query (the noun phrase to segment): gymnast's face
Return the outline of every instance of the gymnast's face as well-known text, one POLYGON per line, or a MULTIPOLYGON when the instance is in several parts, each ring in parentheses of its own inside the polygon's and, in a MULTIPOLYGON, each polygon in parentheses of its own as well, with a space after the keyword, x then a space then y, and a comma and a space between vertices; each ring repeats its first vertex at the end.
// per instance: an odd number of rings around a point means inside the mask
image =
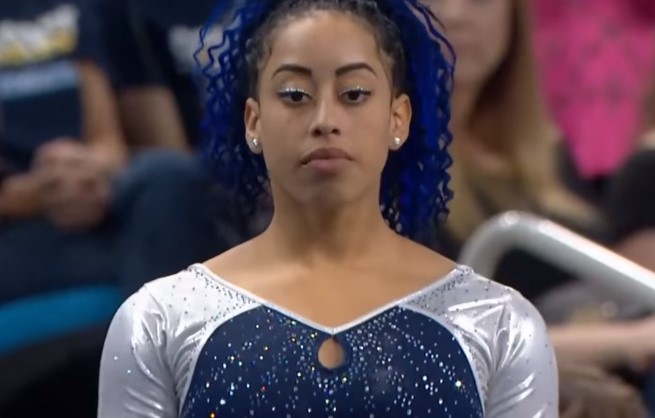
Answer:
POLYGON ((247 100, 245 115, 247 138, 258 138, 259 148, 248 144, 254 152, 263 152, 277 205, 280 197, 308 204, 319 204, 321 208, 349 203, 365 198, 374 198, 377 206, 381 174, 390 149, 398 148, 395 137, 404 142, 408 134, 411 111, 408 96, 392 94, 390 61, 380 49, 367 23, 355 17, 332 11, 314 11, 290 19, 273 31, 268 57, 260 67, 258 97, 247 100))

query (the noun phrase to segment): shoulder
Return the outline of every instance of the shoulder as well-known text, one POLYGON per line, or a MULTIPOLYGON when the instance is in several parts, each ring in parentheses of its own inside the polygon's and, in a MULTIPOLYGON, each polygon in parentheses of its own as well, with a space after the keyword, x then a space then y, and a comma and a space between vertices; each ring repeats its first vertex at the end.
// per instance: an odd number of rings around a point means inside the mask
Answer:
MULTIPOLYGON (((546 323, 534 305, 519 292, 512 288, 479 275, 472 268, 465 266, 458 266, 451 274, 452 285, 448 287, 449 310, 464 316, 485 313, 484 317, 479 317, 478 325, 499 335, 505 334, 507 338, 506 342, 514 344, 532 344, 536 337, 544 342, 548 340, 546 323)), ((505 349, 507 344, 497 344, 498 349, 505 349)))
POLYGON ((408 308, 420 311, 440 322, 452 333, 468 356, 475 370, 476 382, 489 417, 522 416, 556 417, 558 392, 557 371, 553 347, 550 342, 545 322, 534 306, 516 290, 478 275, 469 267, 460 265, 444 278, 406 304, 408 308))
POLYGON ((185 316, 185 321, 197 314, 220 311, 235 303, 244 303, 248 301, 247 297, 230 286, 221 278, 212 273, 212 269, 205 264, 194 264, 175 274, 156 279, 144 285, 125 302, 121 309, 145 313, 155 312, 172 317, 181 315, 185 316))
POLYGON ((135 293, 129 298, 136 304, 141 304, 152 303, 152 301, 157 301, 161 303, 175 302, 183 297, 183 293, 195 290, 199 284, 203 283, 206 279, 197 265, 192 265, 174 274, 158 278, 146 283, 135 293))
POLYGON ((531 318, 540 321, 542 320, 541 316, 532 303, 518 291, 511 287, 477 274, 470 266, 458 265, 455 271, 460 278, 459 281, 458 289, 464 290, 464 294, 470 298, 474 298, 478 300, 486 300, 490 306, 502 306, 505 311, 515 313, 523 314, 526 318, 531 318))
POLYGON ((126 300, 116 313, 109 328, 105 342, 100 367, 100 377, 98 417, 128 416, 136 410, 147 410, 149 416, 172 417, 179 400, 175 393, 181 393, 187 380, 188 366, 193 360, 196 337, 204 321, 184 316, 186 293, 198 282, 191 271, 186 271, 148 283, 126 300), (133 393, 146 393, 143 398, 135 399, 133 393))
POLYGON ((489 294, 490 298, 495 292, 503 300, 496 308, 493 342, 496 346, 490 351, 494 354, 495 362, 491 364, 488 384, 487 409, 489 416, 530 416, 557 417, 559 408, 559 393, 558 370, 554 348, 550 339, 547 326, 541 315, 533 305, 519 293, 509 288, 502 289, 498 286, 489 294))
POLYGON ((242 312, 258 306, 256 302, 227 287, 200 265, 193 265, 181 272, 149 282, 125 301, 114 316, 106 337, 101 368, 105 382, 121 381, 124 377, 116 375, 115 369, 117 365, 122 369, 139 370, 138 374, 147 386, 150 370, 156 370, 159 376, 165 377, 168 392, 184 393, 188 374, 200 348, 222 324, 242 312))
POLYGON ((476 274, 469 267, 458 267, 461 277, 449 297, 455 323, 472 355, 482 367, 478 369, 486 399, 486 410, 489 416, 533 416, 556 417, 558 409, 558 375, 554 349, 550 340, 546 323, 534 305, 517 291, 476 274))
POLYGON ((145 327, 152 331, 165 333, 171 329, 176 329, 182 326, 190 331, 194 328, 203 327, 209 322, 225 317, 227 313, 238 306, 247 308, 252 302, 227 286, 211 274, 207 268, 199 264, 195 264, 175 274, 157 279, 145 284, 125 301, 114 316, 113 324, 121 324, 126 333, 137 332, 145 327))
MULTIPOLYGON (((533 322, 545 330, 545 324, 542 317, 533 305, 517 290, 479 275, 470 267, 453 263, 449 273, 442 275, 440 280, 435 283, 423 297, 434 296, 434 300, 425 306, 437 312, 446 310, 460 316, 471 314, 475 311, 482 312, 492 310, 495 314, 486 318, 486 326, 502 326, 508 322, 519 320, 533 322)), ((452 318, 458 318, 455 314, 452 318)))
POLYGON ((175 318, 177 313, 191 294, 202 284, 202 279, 197 272, 191 267, 176 274, 156 279, 145 284, 125 301, 114 316, 113 325, 122 324, 126 327, 131 328, 146 325, 160 329, 165 328, 168 323, 175 318))

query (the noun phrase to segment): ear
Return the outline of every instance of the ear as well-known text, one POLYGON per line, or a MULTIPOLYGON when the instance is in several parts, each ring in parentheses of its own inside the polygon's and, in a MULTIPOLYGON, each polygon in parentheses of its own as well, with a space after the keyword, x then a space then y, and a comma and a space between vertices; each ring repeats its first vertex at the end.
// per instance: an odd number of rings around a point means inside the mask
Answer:
POLYGON ((407 139, 409 135, 409 131, 412 114, 411 102, 408 95, 402 94, 393 99, 391 110, 390 143, 390 149, 394 151, 400 149, 407 139))
POLYGON ((261 126, 260 119, 260 109, 259 104, 254 98, 248 98, 246 102, 244 113, 244 120, 246 135, 245 139, 249 148, 250 148, 252 152, 258 154, 262 152, 261 126))

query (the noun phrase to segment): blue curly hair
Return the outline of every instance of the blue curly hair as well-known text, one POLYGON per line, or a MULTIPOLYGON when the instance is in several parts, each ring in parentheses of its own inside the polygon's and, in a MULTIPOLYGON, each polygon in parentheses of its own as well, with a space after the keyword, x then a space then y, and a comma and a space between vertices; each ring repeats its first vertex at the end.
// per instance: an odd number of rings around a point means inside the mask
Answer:
POLYGON ((452 86, 454 53, 449 43, 436 28, 437 20, 428 8, 417 0, 245 0, 221 0, 209 22, 201 30, 196 62, 204 79, 207 98, 203 128, 205 134, 202 157, 206 165, 222 186, 232 190, 247 214, 252 215, 266 202, 269 192, 267 171, 263 158, 252 153, 246 144, 243 117, 246 98, 255 97, 259 69, 270 48, 271 33, 288 20, 314 10, 334 10, 351 14, 369 23, 381 48, 392 60, 392 80, 397 94, 404 93, 410 97, 413 113, 408 139, 401 149, 390 154, 382 175, 380 201, 381 211, 388 224, 399 233, 412 239, 422 240, 448 213, 447 203, 452 197, 447 169, 453 162, 447 149, 453 137, 447 127, 450 119, 450 91, 452 86), (220 42, 211 44, 208 35, 230 12, 234 12, 232 22, 222 28, 220 42), (200 65, 198 56, 201 51, 209 56, 206 65, 200 65))

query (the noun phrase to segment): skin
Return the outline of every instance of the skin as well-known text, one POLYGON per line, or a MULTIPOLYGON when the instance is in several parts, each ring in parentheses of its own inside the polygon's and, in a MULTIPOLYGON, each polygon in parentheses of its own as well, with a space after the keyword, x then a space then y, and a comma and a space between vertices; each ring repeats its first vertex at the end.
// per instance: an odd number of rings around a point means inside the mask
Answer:
POLYGON ((426 3, 444 25, 447 31, 447 36, 457 54, 457 61, 455 79, 457 90, 469 90, 473 93, 480 90, 488 76, 498 68, 507 54, 510 46, 512 9, 513 0, 427 0, 426 3))
MULTIPOLYGON (((248 100, 244 115, 250 149, 256 153, 262 152, 270 172, 271 186, 276 210, 269 228, 260 236, 207 262, 208 269, 235 285, 270 301, 300 316, 329 327, 343 325, 423 287, 442 277, 454 267, 451 261, 394 233, 385 223, 378 206, 381 175, 389 150, 397 149, 393 139, 398 136, 403 142, 407 139, 412 108, 407 96, 392 93, 387 57, 382 54, 367 26, 356 18, 336 12, 318 11, 290 20, 274 33, 271 54, 261 68, 258 96, 248 100), (321 162, 314 166, 302 164, 303 159, 314 150, 326 147, 337 148, 347 153, 349 158, 325 169, 321 162), (285 93, 292 89, 305 93, 289 95, 285 93), (252 138, 257 138, 259 147, 253 145, 252 138), (370 93, 350 93, 359 89, 370 93)), ((326 349, 321 359, 324 364, 339 363, 339 351, 326 349)))
MULTIPOLYGON (((446 35, 456 51, 457 59, 455 75, 455 84, 452 103, 453 107, 451 129, 457 139, 465 138, 470 143, 474 139, 469 131, 468 124, 478 96, 486 81, 498 68, 508 52, 511 36, 512 0, 425 0, 428 5, 446 28, 446 35)), ((483 164, 488 159, 481 158, 483 164)))
POLYGON ((131 87, 120 92, 118 99, 120 114, 132 147, 138 149, 163 148, 183 152, 190 152, 188 139, 185 132, 182 119, 175 98, 169 89, 159 86, 148 85, 148 86, 131 87))
POLYGON ((90 228, 101 222, 107 211, 110 199, 110 180, 123 166, 128 157, 111 87, 105 74, 94 64, 87 62, 79 62, 77 68, 81 83, 81 98, 84 111, 84 123, 81 141, 71 138, 54 138, 36 151, 32 168, 29 172, 9 177, 0 190, 0 215, 13 219, 29 219, 45 217, 62 230, 81 230, 90 228))
POLYGON ((425 0, 428 5, 445 27, 446 35, 456 51, 457 59, 454 77, 454 87, 452 99, 452 115, 450 127, 460 149, 475 160, 477 166, 491 173, 505 172, 511 168, 498 145, 486 140, 471 130, 471 119, 475 110, 476 102, 487 80, 500 66, 509 49, 511 36, 512 0, 425 0))
POLYGON ((621 381, 606 374, 602 370, 587 366, 572 364, 560 364, 560 371, 560 406, 561 418, 605 418, 622 417, 645 418, 648 414, 643 406, 638 393, 621 381))
POLYGON ((641 147, 649 149, 651 148, 655 148, 655 128, 650 128, 652 129, 647 130, 645 134, 642 135, 640 139, 639 144, 641 147))

